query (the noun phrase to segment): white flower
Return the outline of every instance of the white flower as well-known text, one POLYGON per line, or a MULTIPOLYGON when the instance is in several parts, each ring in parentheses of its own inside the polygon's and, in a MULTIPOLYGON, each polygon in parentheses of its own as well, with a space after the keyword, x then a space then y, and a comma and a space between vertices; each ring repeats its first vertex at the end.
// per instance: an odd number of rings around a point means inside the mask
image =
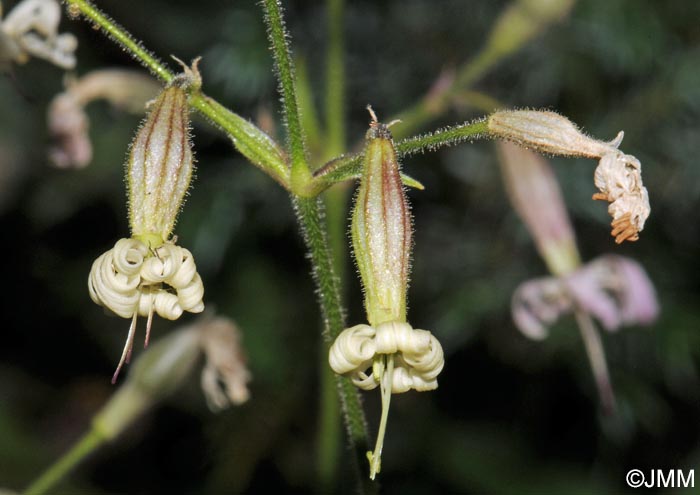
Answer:
POLYGON ((148 318, 145 343, 148 344, 153 313, 170 320, 178 319, 184 311, 198 313, 204 310, 203 298, 204 290, 202 280, 198 273, 191 252, 170 242, 164 244, 152 250, 142 241, 132 238, 118 240, 114 247, 102 255, 93 263, 88 282, 90 296, 94 302, 107 308, 119 316, 132 319, 126 343, 118 366, 113 378, 114 383, 124 362, 128 362, 133 345, 136 322, 139 315, 148 318))
POLYGON ((385 322, 374 328, 368 325, 358 325, 344 330, 332 345, 329 355, 329 364, 336 373, 349 376, 355 385, 365 390, 372 390, 380 384, 380 378, 374 374, 375 359, 380 355, 390 355, 395 359, 392 380, 391 393, 402 393, 412 389, 419 391, 433 390, 438 386, 437 377, 444 365, 444 357, 442 347, 438 341, 429 331, 412 328, 410 324, 397 322, 385 322))

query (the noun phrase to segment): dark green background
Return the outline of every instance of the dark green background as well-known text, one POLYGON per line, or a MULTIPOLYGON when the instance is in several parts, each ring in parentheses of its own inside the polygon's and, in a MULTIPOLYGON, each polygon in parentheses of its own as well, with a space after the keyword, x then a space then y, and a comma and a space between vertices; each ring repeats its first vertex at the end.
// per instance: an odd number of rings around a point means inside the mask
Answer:
MULTIPOLYGON (((555 109, 606 141, 625 129, 624 151, 640 158, 653 209, 639 243, 614 245, 604 204, 591 202, 593 160, 553 159, 586 261, 609 251, 635 258, 645 266, 656 286, 663 311, 651 328, 627 328, 603 338, 620 407, 617 418, 601 418, 585 352, 572 319, 563 319, 542 344, 528 341, 514 329, 509 312, 510 295, 521 281, 547 273, 524 228, 506 202, 492 143, 478 142, 404 160, 405 171, 428 186, 425 192, 411 191, 416 232, 409 316, 413 326, 432 330, 446 349, 446 363, 437 392, 394 396, 379 483, 385 493, 599 494, 624 492, 628 469, 695 468, 700 462, 700 232, 697 212, 700 205, 700 1, 579 0, 570 17, 489 72, 475 87, 510 106, 555 109)), ((206 286, 205 303, 240 323, 253 377, 250 403, 214 416, 207 410, 196 379, 81 466, 56 493, 168 493, 305 492, 316 488, 315 453, 318 407, 319 320, 307 263, 285 192, 236 154, 228 141, 202 121, 194 121, 198 176, 176 230, 181 244, 193 251, 206 286)), ((0 368, 0 486, 20 489, 70 446, 114 389, 109 383, 129 322, 108 316, 89 300, 86 283, 92 260, 128 233, 122 168, 127 146, 140 119, 95 103, 89 109, 95 160, 85 171, 60 171, 47 166, 46 105, 62 85, 62 71, 35 59, 0 78, 0 257, 2 269, 0 368)), ((396 114, 422 95, 443 68, 460 65, 478 50, 493 21, 508 2, 485 0, 348 1, 346 13, 348 140, 360 143, 368 121, 364 105, 371 102, 381 117, 396 114)), ((254 118, 261 109, 279 116, 272 65, 258 5, 251 1, 103 1, 98 4, 164 59, 171 53, 186 60, 201 54, 205 90, 242 115, 254 118)), ((322 101, 325 22, 323 1, 285 1, 296 53, 305 57, 318 101, 322 101)), ((137 67, 127 55, 87 24, 64 21, 61 28, 79 35, 78 74, 104 66, 137 67)), ((364 322, 359 283, 348 283, 349 323, 364 322)), ((353 493, 349 453, 342 446, 337 492, 353 493)), ((379 393, 366 393, 366 409, 374 437, 380 413, 379 393)), ((479 116, 468 111, 452 111, 425 130, 479 116)), ((163 336, 178 324, 156 320, 153 337, 163 336)))

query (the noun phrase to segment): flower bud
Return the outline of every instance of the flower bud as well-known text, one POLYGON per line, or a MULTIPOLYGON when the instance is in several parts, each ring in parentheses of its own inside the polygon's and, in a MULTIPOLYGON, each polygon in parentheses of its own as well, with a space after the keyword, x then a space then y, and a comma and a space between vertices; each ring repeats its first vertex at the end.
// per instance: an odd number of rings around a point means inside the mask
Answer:
POLYGON ((410 266, 410 256, 412 244, 412 224, 408 203, 399 173, 400 166, 394 148, 389 126, 378 122, 372 112, 373 120, 367 133, 363 173, 354 208, 351 228, 354 254, 365 292, 365 307, 370 325, 374 326, 389 321, 406 321, 406 295, 410 266))

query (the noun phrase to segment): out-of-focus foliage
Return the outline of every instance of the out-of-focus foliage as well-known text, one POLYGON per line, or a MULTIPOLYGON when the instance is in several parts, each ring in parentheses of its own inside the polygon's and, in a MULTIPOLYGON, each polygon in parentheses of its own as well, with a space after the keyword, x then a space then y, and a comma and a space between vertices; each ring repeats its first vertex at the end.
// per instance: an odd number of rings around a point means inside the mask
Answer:
MULTIPOLYGON (((411 191, 416 241, 409 301, 413 325, 432 330, 446 349, 446 363, 437 392, 394 397, 379 482, 386 493, 618 493, 630 468, 690 468, 700 462, 700 224, 696 218, 700 203, 700 3, 695 0, 579 0, 570 17, 490 72, 474 87, 511 107, 546 107, 562 112, 597 138, 611 139, 624 128, 624 150, 640 159, 653 210, 639 242, 617 247, 609 236, 606 207, 591 201, 594 161, 553 159, 586 261, 609 251, 634 258, 647 268, 660 296, 662 316, 652 328, 630 328, 603 337, 620 408, 616 418, 599 417, 594 385, 577 329, 571 320, 558 324, 544 343, 527 342, 515 329, 508 312, 511 294, 520 281, 545 274, 545 267, 505 197, 492 143, 474 143, 405 160, 405 171, 426 185, 426 191, 411 191)), ((206 287, 205 303, 237 321, 242 330, 252 375, 250 402, 216 416, 208 411, 195 382, 134 426, 128 433, 82 465, 64 486, 104 493, 230 493, 244 491, 307 491, 315 487, 315 434, 318 424, 318 366, 321 361, 318 313, 308 267, 286 193, 238 156, 223 136, 195 118, 194 139, 198 164, 197 178, 175 231, 193 252, 206 287)), ((62 87, 62 71, 38 60, 10 69, 0 80, 0 230, 3 239, 2 344, 0 348, 0 486, 21 489, 75 440, 113 390, 109 380, 128 328, 128 321, 108 317, 89 300, 86 283, 92 260, 128 233, 122 163, 139 118, 98 104, 89 107, 94 161, 81 172, 50 169, 45 114, 48 102, 62 87)), ((505 1, 479 0, 361 0, 346 5, 348 139, 360 143, 367 125, 366 103, 385 116, 400 112, 425 93, 442 69, 459 66, 476 52, 505 1)), ((106 0, 97 3, 165 59, 171 52, 185 61, 201 54, 205 91, 248 118, 277 113, 278 103, 262 21, 256 2, 223 0, 125 2, 106 0)), ((310 80, 322 102, 325 27, 323 2, 285 1, 296 50, 305 57, 310 80)), ((87 24, 64 21, 63 28, 79 36, 77 73, 105 66, 135 66, 133 61, 87 24)), ((349 322, 363 321, 359 282, 348 280, 349 322)), ((342 448, 337 491, 352 492, 350 457, 342 448)), ((480 115, 466 103, 431 124, 431 128, 480 115)), ((379 397, 367 394, 366 407, 373 432, 379 419, 379 397)), ((155 321, 154 339, 174 328, 171 322, 155 321)))

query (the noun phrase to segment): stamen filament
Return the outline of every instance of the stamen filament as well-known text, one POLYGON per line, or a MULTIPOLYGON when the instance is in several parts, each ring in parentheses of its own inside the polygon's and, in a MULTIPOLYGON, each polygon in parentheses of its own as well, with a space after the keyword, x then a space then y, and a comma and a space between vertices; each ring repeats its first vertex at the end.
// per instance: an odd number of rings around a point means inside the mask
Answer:
POLYGON ((138 312, 135 312, 132 318, 132 320, 123 352, 116 370, 112 378, 111 383, 114 384, 116 383, 119 373, 124 363, 129 361, 129 359, 133 345, 138 315, 138 312))

